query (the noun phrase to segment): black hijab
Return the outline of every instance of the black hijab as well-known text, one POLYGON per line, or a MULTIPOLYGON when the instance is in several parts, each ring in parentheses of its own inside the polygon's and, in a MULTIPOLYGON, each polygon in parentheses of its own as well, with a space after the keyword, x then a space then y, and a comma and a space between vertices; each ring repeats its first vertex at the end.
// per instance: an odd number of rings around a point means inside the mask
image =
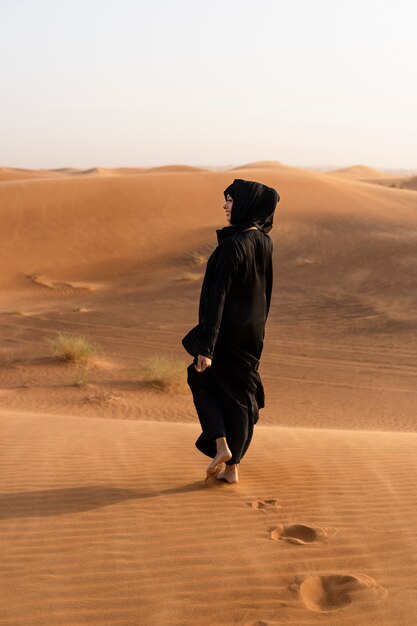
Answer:
POLYGON ((268 233, 273 227, 273 217, 276 206, 280 199, 280 197, 276 190, 261 183, 239 179, 234 179, 233 183, 226 188, 224 192, 225 200, 228 194, 233 198, 233 202, 230 220, 230 225, 216 231, 219 244, 226 237, 237 232, 244 230, 252 226, 255 226, 264 233, 268 233))

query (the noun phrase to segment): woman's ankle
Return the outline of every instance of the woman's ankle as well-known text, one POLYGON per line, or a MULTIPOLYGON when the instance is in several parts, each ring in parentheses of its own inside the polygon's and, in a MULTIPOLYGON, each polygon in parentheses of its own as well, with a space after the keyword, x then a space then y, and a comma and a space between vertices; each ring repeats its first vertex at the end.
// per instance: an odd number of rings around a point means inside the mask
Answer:
POLYGON ((230 451, 227 443, 226 437, 219 437, 215 439, 217 453, 226 451, 230 451))

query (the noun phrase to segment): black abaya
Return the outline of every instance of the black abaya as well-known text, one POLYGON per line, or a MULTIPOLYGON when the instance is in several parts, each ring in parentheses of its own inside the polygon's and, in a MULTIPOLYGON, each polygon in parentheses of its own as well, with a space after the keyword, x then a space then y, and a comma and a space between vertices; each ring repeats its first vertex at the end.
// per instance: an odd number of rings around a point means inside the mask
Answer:
POLYGON ((225 190, 224 195, 230 194, 233 199, 230 226, 217 230, 218 245, 208 260, 199 302, 199 324, 183 338, 183 345, 194 355, 194 361, 187 368, 187 380, 201 425, 202 432, 195 444, 200 451, 210 457, 214 457, 216 453, 215 439, 225 436, 233 457, 226 464, 238 464, 246 452, 252 439, 253 429, 259 418, 259 410, 265 406, 264 390, 258 369, 264 341, 266 320, 269 312, 273 280, 272 265, 273 245, 268 233, 272 227, 273 215, 279 196, 275 190, 260 183, 237 179, 225 190), (195 368, 199 354, 212 358, 212 365, 199 373, 195 368), (255 225, 255 230, 245 230, 255 225))

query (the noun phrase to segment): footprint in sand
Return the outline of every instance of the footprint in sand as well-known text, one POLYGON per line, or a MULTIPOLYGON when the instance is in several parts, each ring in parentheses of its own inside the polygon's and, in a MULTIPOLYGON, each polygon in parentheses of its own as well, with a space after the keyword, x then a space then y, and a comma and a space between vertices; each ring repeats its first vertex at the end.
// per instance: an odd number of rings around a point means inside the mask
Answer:
POLYGON ((285 540, 297 544, 308 544, 322 541, 326 542, 326 539, 337 534, 337 528, 325 529, 314 525, 298 524, 293 524, 287 525, 281 524, 270 530, 270 538, 274 540, 285 540))
POLYGON ((297 577, 289 588, 297 592, 305 607, 313 612, 328 613, 344 609, 348 607, 353 603, 373 601, 379 600, 386 597, 387 591, 382 587, 372 578, 364 574, 330 573, 332 574, 321 574, 311 575, 304 578, 297 577))
POLYGON ((262 500, 258 499, 248 503, 249 506, 254 509, 266 513, 271 510, 271 511, 275 511, 282 508, 277 499, 268 499, 262 500))

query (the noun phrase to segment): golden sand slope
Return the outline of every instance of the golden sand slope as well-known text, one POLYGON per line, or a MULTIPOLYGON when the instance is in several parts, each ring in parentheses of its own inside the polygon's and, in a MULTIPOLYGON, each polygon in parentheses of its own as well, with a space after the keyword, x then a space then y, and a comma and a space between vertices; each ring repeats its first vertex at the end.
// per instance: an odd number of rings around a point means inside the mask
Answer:
POLYGON ((181 626, 305 624, 315 626, 323 621, 333 626, 381 624, 395 626, 412 624, 417 612, 414 582, 417 569, 417 544, 415 535, 417 434, 407 434, 256 427, 254 440, 240 473, 243 482, 237 486, 212 481, 204 486, 204 458, 192 447, 198 431, 195 425, 105 420, 2 411, 0 417, 2 426, 1 453, 1 536, 3 578, 1 624, 85 624, 181 626))
POLYGON ((176 171, 176 165, 151 172, 133 168, 81 171, 67 169, 41 180, 36 175, 0 183, 0 425, 0 529, 2 582, 0 626, 90 624, 118 626, 306 625, 413 626, 417 620, 415 513, 417 411, 416 268, 417 197, 416 192, 262 161, 228 171, 176 171), (135 369, 146 357, 161 353, 191 362, 179 340, 198 318, 198 298, 207 259, 216 244, 215 229, 225 225, 222 190, 236 177, 275 185, 281 196, 271 234, 274 244, 274 289, 260 369, 267 397, 249 452, 241 462, 239 486, 214 483, 202 486, 207 459, 193 447, 200 430, 184 373, 183 387, 169 394, 146 388, 135 369), (59 332, 81 333, 102 348, 86 370, 53 358, 45 339, 59 332))
POLYGON ((230 171, 233 172, 236 170, 249 169, 257 169, 261 170, 276 169, 281 169, 284 167, 283 164, 277 161, 260 161, 256 162, 249 163, 232 168, 230 171))
MULTIPOLYGON (((28 180, 0 185, 0 212, 3 225, 0 235, 0 260, 3 269, 0 283, 12 287, 27 284, 26 277, 41 274, 56 280, 67 280, 113 274, 121 275, 143 262, 156 264, 161 260, 192 252, 203 244, 215 245, 215 229, 225 224, 223 189, 236 177, 252 178, 254 170, 250 168, 223 172, 148 172, 137 176, 117 174, 87 176, 81 173, 50 180, 28 180)), ((296 168, 278 167, 257 171, 256 178, 277 187, 282 196, 272 237, 278 243, 276 261, 281 264, 283 258, 294 265, 298 273, 320 274, 320 282, 326 281, 334 289, 334 282, 327 279, 329 268, 334 271, 335 263, 346 276, 346 287, 357 290, 357 283, 366 281, 366 273, 377 268, 368 267, 368 262, 378 262, 378 269, 387 270, 395 281, 403 272, 403 262, 414 263, 410 245, 414 246, 413 232, 416 225, 416 195, 410 191, 382 188, 296 168), (380 260, 380 253, 387 250, 393 258, 380 260)), ((296 282, 302 284, 301 275, 296 282)))
POLYGON ((147 172, 171 173, 176 172, 191 172, 189 173, 198 172, 206 171, 202 168, 185 165, 167 165, 165 166, 160 166, 146 169, 147 172))
POLYGON ((367 181, 388 187, 400 189, 407 189, 417 191, 417 176, 396 176, 394 177, 389 177, 377 180, 367 181))
POLYGON ((46 179, 57 178, 61 178, 71 172, 66 168, 58 170, 50 170, 46 169, 42 170, 34 170, 19 168, 14 168, 0 167, 0 183, 24 180, 46 179))
POLYGON ((225 224, 222 191, 234 177, 254 178, 276 186, 282 196, 271 233, 274 243, 274 290, 261 368, 268 398, 262 422, 306 426, 414 431, 417 427, 415 403, 417 385, 416 336, 417 294, 411 278, 416 274, 417 197, 415 192, 381 187, 279 165, 271 170, 242 169, 231 172, 174 172, 85 176, 77 173, 57 180, 37 180, 0 184, 0 213, 4 227, 0 231, 1 288, 0 293, 0 393, 2 405, 14 410, 27 409, 90 415, 94 408, 84 398, 102 392, 118 397, 109 407, 102 407, 114 417, 185 421, 196 420, 187 393, 177 401, 154 393, 143 403, 143 391, 130 371, 144 358, 156 353, 169 353, 188 360, 179 340, 197 320, 198 298, 207 258, 216 244, 215 229, 225 224), (84 334, 103 348, 105 359, 88 372, 88 390, 75 386, 76 368, 59 365, 51 356, 45 339, 58 331, 84 334))
POLYGON ((333 175, 348 179, 370 183, 398 189, 402 189, 417 190, 417 176, 413 175, 405 175, 399 174, 394 176, 380 170, 361 165, 330 171, 327 173, 333 175))
POLYGON ((380 170, 364 165, 356 165, 348 167, 330 171, 329 173, 333 175, 339 175, 349 177, 349 178, 361 180, 362 179, 375 179, 382 178, 386 177, 386 173, 380 170))
POLYGON ((411 176, 413 177, 408 177, 403 183, 402 188, 414 190, 417 190, 417 176, 411 176))

